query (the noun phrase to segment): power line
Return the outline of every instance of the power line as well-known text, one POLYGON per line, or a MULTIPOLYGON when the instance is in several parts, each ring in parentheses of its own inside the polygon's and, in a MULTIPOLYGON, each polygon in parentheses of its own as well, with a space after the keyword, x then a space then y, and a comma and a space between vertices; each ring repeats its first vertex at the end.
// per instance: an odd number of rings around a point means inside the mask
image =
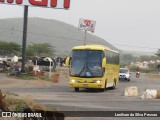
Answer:
POLYGON ((114 45, 122 46, 131 47, 142 48, 155 49, 160 49, 158 48, 154 48, 148 47, 144 46, 146 47, 136 46, 131 46, 127 45, 115 44, 111 44, 114 45))
MULTIPOLYGON (((40 33, 28 32, 27 31, 28 34, 39 35, 49 37, 51 37, 63 39, 68 39, 76 41, 84 42, 84 40, 80 39, 66 37, 58 36, 49 35, 40 33)), ((114 43, 110 45, 121 46, 132 47, 137 48, 141 48, 154 49, 160 49, 158 48, 154 48, 148 47, 144 46, 146 47, 137 46, 133 46, 127 45, 117 44, 114 43)), ((11 28, 0 27, 0 29, 4 29, 13 31, 22 32, 24 31, 21 30, 17 30, 13 28, 9 29, 11 28)), ((96 42, 91 40, 87 40, 88 42, 97 43, 106 44, 103 42, 96 42)), ((108 44, 110 44, 109 42, 108 44)))
MULTIPOLYGON (((68 39, 80 41, 84 41, 83 40, 70 38, 60 36, 56 36, 44 34, 40 33, 28 32, 26 33, 29 34, 27 33, 32 34, 44 36, 51 37, 59 38, 68 39)), ((0 29, 13 30, 13 29, 6 28, 2 27, 4 28, 0 27, 0 29)), ((22 30, 18 30, 14 29, 14 31, 20 32, 24 32, 22 30)))

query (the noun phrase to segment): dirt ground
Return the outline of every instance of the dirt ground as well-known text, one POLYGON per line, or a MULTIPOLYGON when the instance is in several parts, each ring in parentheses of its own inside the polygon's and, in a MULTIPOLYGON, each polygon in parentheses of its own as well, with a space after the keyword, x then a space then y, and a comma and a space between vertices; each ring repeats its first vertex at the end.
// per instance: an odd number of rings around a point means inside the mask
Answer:
MULTIPOLYGON (((8 88, 17 87, 19 88, 23 87, 27 88, 34 87, 39 87, 50 86, 54 84, 53 79, 52 77, 50 80, 41 80, 38 76, 33 79, 30 80, 20 79, 17 77, 17 78, 13 76, 8 76, 7 73, 5 73, 1 72, 0 75, 0 88, 8 88)), ((63 82, 65 79, 65 81, 68 80, 68 72, 67 68, 58 68, 56 72, 52 72, 52 75, 56 73, 58 73, 60 77, 59 76, 59 81, 63 82)))
MULTIPOLYGON (((62 83, 63 85, 64 81, 65 81, 65 82, 69 80, 69 73, 68 68, 62 68, 57 67, 56 72, 52 72, 52 78, 49 80, 42 80, 37 76, 34 77, 34 79, 28 79, 30 80, 24 79, 23 79, 13 76, 8 76, 8 74, 6 73, 0 72, 0 89, 3 89, 18 88, 16 89, 21 88, 25 89, 32 88, 30 89, 35 88, 44 88, 51 87, 55 85, 57 85, 57 83, 54 83, 54 80, 53 75, 55 74, 59 74, 59 79, 58 83, 62 83)), ((18 97, 21 98, 27 98, 32 99, 36 98, 45 99, 41 93, 37 94, 29 94, 24 92, 21 94, 22 93, 18 93, 18 97)))

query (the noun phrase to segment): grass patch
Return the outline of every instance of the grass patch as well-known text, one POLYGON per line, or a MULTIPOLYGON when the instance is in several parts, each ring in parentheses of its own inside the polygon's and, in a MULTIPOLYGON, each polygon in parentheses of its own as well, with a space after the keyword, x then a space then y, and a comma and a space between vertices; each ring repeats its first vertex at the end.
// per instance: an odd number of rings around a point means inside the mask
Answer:
POLYGON ((17 94, 8 92, 2 94, 6 95, 5 96, 6 105, 9 109, 11 111, 16 111, 21 112, 23 111, 23 107, 27 106, 31 109, 33 110, 35 109, 48 111, 52 111, 51 108, 48 107, 37 103, 36 101, 28 99, 21 99, 17 97, 17 94))
POLYGON ((8 96, 18 96, 18 94, 11 92, 6 92, 5 94, 8 96))
POLYGON ((15 76, 15 78, 26 80, 33 80, 35 77, 35 75, 22 75, 20 76, 15 76))
POLYGON ((15 79, 28 80, 33 80, 38 79, 45 80, 49 80, 48 74, 40 75, 30 74, 26 75, 28 74, 22 74, 18 76, 13 75, 15 76, 9 76, 15 78, 15 79))

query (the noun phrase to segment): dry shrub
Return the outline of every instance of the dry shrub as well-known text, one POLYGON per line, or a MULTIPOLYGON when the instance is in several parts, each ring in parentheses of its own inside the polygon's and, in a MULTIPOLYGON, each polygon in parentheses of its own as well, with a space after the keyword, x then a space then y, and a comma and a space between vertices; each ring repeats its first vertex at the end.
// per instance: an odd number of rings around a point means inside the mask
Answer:
POLYGON ((5 93, 3 93, 7 96, 5 97, 6 105, 9 109, 9 110, 14 111, 23 111, 23 107, 27 106, 28 107, 33 110, 36 109, 41 110, 50 111, 50 108, 47 107, 43 105, 37 103, 36 101, 29 99, 25 98, 27 99, 22 98, 24 99, 19 98, 13 94, 14 95, 9 95, 5 93))
POLYGON ((49 108, 43 105, 39 104, 35 101, 33 100, 23 99, 23 100, 27 106, 33 110, 34 109, 42 110, 49 111, 49 108))

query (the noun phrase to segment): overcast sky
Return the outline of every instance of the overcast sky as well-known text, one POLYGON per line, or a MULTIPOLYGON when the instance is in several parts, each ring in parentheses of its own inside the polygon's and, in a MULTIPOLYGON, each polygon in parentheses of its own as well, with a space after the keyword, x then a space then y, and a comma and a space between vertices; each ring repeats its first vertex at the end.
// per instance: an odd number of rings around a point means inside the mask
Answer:
MULTIPOLYGON (((160 49, 160 0, 71 0, 70 6, 70 10, 64 10, 49 8, 29 7, 29 17, 36 17, 59 20, 72 25, 78 27, 79 19, 80 18, 95 20, 96 22, 95 32, 93 34, 106 40, 106 41, 123 50, 127 50, 146 51, 156 52, 159 47, 160 49)), ((23 6, 11 5, 0 4, 0 19, 7 18, 23 17, 23 6)))

